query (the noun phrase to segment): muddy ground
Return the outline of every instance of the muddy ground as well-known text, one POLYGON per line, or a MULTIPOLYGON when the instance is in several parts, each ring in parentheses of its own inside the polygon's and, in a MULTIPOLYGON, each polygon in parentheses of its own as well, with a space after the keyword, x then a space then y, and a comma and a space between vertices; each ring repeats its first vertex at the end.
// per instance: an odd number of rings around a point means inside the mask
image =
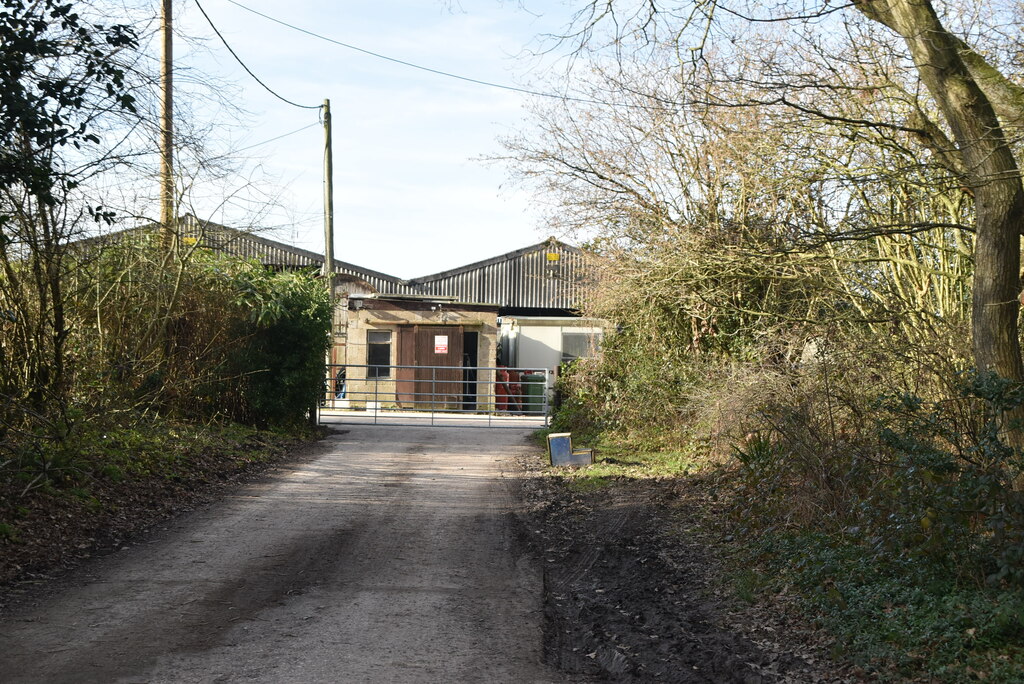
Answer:
MULTIPOLYGON (((585 492, 546 470, 540 448, 526 446, 526 433, 501 463, 501 476, 509 492, 506 515, 511 557, 529 560, 542 580, 535 589, 542 612, 535 616, 544 664, 570 681, 671 682, 858 682, 854 674, 829 662, 823 654, 827 642, 819 635, 770 606, 753 607, 738 603, 719 585, 715 547, 728 543, 700 519, 717 513, 702 489, 682 480, 618 480, 585 492)), ((169 518, 216 498, 236 496, 255 474, 251 471, 216 479, 216 486, 176 487, 173 491, 123 499, 105 531, 61 524, 45 544, 21 545, 25 558, 18 558, 19 545, 5 545, 3 563, 23 569, 0 590, 0 618, 26 604, 45 601, 48 592, 60 591, 73 566, 124 548, 151 544, 149 530, 174 527, 169 518)), ((405 459, 403 474, 379 473, 381 487, 405 486, 409 478, 424 479, 405 459)), ((270 468, 310 464, 311 452, 304 450, 270 468)), ((429 482, 445 473, 441 460, 432 462, 429 482)), ((463 552, 450 559, 453 569, 466 562, 463 552)), ((422 450, 409 447, 416 460, 422 450)), ((453 475, 463 477, 462 465, 453 475)))
POLYGON ((522 539, 544 568, 545 659, 563 672, 584 675, 593 679, 622 682, 731 682, 754 684, 773 682, 861 682, 853 670, 828 661, 828 637, 791 617, 777 605, 751 606, 738 601, 718 578, 720 564, 715 557, 715 546, 731 542, 704 518, 724 514, 709 498, 707 488, 685 479, 615 479, 598 488, 582 489, 568 480, 542 472, 543 464, 534 459, 522 461, 522 539))

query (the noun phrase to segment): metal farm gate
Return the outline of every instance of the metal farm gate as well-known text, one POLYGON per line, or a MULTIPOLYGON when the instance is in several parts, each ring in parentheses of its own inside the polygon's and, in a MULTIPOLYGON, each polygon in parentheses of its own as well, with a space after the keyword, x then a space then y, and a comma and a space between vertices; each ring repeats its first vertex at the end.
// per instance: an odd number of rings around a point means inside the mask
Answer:
MULTIPOLYGON (((550 370, 541 369, 445 365, 427 366, 403 363, 396 365, 328 365, 325 392, 319 407, 319 423, 360 423, 402 425, 428 425, 462 427, 547 427, 549 414, 550 370)), ((415 360, 418 352, 435 343, 438 336, 446 337, 442 331, 435 327, 426 330, 411 331, 407 340, 398 342, 400 361, 415 360)), ((453 331, 447 338, 453 342, 449 355, 452 361, 461 357, 461 336, 453 331)), ((428 358, 437 358, 432 347, 428 358)))

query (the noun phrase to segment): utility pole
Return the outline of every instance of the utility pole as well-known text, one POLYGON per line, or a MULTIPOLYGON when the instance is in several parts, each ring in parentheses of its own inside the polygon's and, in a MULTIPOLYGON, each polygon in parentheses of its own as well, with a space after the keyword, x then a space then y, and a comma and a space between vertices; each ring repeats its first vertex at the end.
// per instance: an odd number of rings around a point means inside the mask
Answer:
POLYGON ((330 104, 329 99, 323 99, 322 114, 324 130, 324 230, 325 234, 324 263, 323 275, 327 282, 328 289, 333 302, 334 256, 333 194, 332 134, 330 104))
MULTIPOLYGON (((325 98, 321 109, 324 131, 324 234, 325 238, 323 276, 327 289, 332 312, 330 340, 332 346, 327 350, 326 369, 329 384, 332 380, 330 371, 334 347, 334 275, 333 197, 333 172, 331 116, 329 99, 325 98)), ((316 402, 309 410, 309 420, 311 425, 315 427, 318 423, 318 406, 316 402)), ((327 385, 334 390, 333 385, 327 385)))
POLYGON ((173 57, 172 0, 163 0, 161 20, 162 36, 161 85, 161 176, 161 245, 166 250, 170 250, 174 244, 175 225, 175 191, 173 171, 173 84, 172 75, 173 57))

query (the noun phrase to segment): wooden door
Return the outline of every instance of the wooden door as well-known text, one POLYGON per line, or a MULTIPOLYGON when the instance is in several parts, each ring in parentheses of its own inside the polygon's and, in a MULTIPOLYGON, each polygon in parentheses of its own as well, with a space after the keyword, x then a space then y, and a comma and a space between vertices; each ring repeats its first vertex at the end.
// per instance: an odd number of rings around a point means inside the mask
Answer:
POLYGON ((399 368, 396 375, 396 399, 401 407, 421 410, 451 408, 456 408, 462 403, 462 378, 463 330, 461 326, 407 325, 399 327, 399 338, 398 361, 400 366, 414 366, 415 368, 399 368))

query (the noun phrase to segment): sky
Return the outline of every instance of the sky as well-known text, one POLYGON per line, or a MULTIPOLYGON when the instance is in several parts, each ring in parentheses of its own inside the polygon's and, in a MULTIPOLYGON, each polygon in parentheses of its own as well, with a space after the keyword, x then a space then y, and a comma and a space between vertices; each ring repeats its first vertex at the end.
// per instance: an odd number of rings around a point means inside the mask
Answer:
MULTIPOLYGON (((298 104, 316 106, 330 99, 333 123, 335 258, 403 278, 436 273, 537 243, 550 235, 531 190, 510 184, 508 169, 501 163, 486 164, 480 159, 503 153, 498 139, 528 127, 523 94, 440 76, 341 47, 262 18, 228 0, 200 0, 211 20, 247 67, 276 93, 298 104)), ((400 60, 478 80, 523 87, 543 73, 544 65, 523 55, 542 34, 559 33, 568 23, 571 9, 555 0, 312 0, 239 0, 245 7, 326 37, 400 60)), ((246 163, 224 186, 254 183, 236 196, 274 196, 273 206, 253 220, 254 205, 217 192, 188 208, 199 217, 234 226, 254 224, 277 227, 268 237, 323 254, 323 131, 317 110, 296 108, 275 98, 247 74, 217 39, 193 0, 176 2, 176 31, 205 40, 198 49, 193 41, 178 41, 174 51, 183 89, 199 73, 222 79, 233 101, 248 112, 240 126, 225 117, 220 135, 231 139, 231 148, 245 148, 246 163), (271 143, 258 143, 308 127, 271 143)), ((220 113, 199 108, 194 115, 217 124, 220 113)))

